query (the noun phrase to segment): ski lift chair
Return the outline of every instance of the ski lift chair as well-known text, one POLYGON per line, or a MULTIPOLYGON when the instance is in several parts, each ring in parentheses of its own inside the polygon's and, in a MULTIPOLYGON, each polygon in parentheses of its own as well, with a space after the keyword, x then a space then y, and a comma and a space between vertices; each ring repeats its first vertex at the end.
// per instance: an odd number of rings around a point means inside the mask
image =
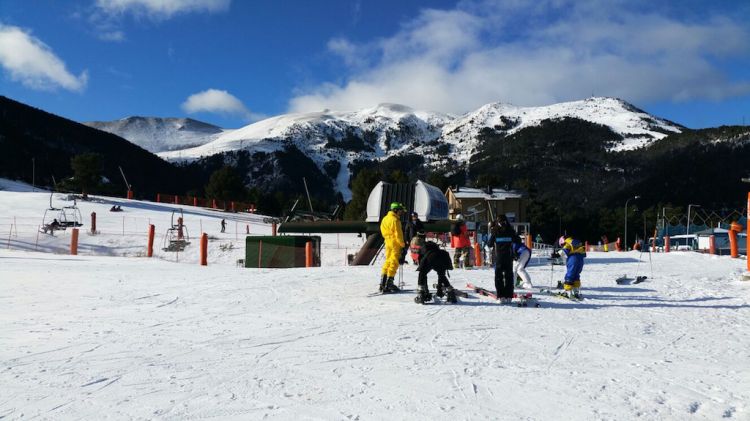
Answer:
POLYGON ((70 227, 78 227, 82 226, 82 216, 80 211, 77 206, 66 206, 61 209, 58 218, 59 222, 61 226, 70 227))
POLYGON ((188 230, 183 221, 182 210, 180 210, 180 217, 177 218, 177 223, 175 224, 175 211, 172 212, 171 227, 167 229, 162 250, 169 252, 179 252, 184 250, 186 246, 190 244, 188 230))

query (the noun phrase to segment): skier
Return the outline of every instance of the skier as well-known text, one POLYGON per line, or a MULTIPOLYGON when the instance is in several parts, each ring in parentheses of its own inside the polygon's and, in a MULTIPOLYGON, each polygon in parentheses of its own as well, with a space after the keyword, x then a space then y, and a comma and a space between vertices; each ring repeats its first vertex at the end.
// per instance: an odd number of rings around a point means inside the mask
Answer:
POLYGON ((581 284, 580 279, 580 274, 583 268, 586 255, 585 245, 578 240, 571 237, 560 237, 559 242, 562 251, 566 257, 566 266, 567 270, 564 280, 563 287, 565 291, 563 294, 569 298, 581 299, 580 288, 581 284))
POLYGON ((224 233, 225 231, 226 224, 225 219, 222 219, 221 222, 221 233, 224 233))
POLYGON ((499 214, 493 229, 489 242, 495 248, 495 285, 498 299, 501 304, 506 304, 511 302, 513 296, 515 277, 513 273, 513 243, 521 243, 520 238, 510 224, 507 218, 504 214, 499 214))
POLYGON ((383 218, 380 225, 380 230, 385 242, 385 261, 382 268, 381 273, 380 291, 384 293, 398 292, 399 288, 393 284, 394 278, 399 266, 399 261, 402 255, 401 251, 405 245, 403 235, 403 231, 400 218, 405 209, 401 203, 395 202, 390 203, 390 210, 383 218))
POLYGON ((405 238, 406 242, 410 242, 413 237, 417 235, 417 232, 424 231, 424 227, 423 223, 419 219, 417 212, 412 212, 409 223, 407 227, 407 234, 405 238))
POLYGON ((459 213, 456 218, 456 221, 451 231, 451 246, 455 249, 454 253, 453 264, 454 267, 459 267, 459 260, 463 260, 464 268, 471 268, 472 266, 470 260, 471 243, 468 232, 468 228, 463 220, 463 216, 459 213))
POLYGON ((530 277, 526 269, 530 259, 531 251, 523 242, 513 242, 513 256, 515 261, 514 268, 514 280, 519 276, 522 282, 521 287, 524 289, 529 289, 533 288, 530 277))
POLYGON ((429 241, 425 243, 423 256, 421 257, 417 270, 419 271, 418 280, 419 289, 418 294, 415 298, 415 302, 420 303, 430 302, 432 299, 427 282, 427 274, 432 270, 437 271, 438 277, 436 294, 439 298, 445 296, 447 301, 451 303, 456 303, 457 301, 455 292, 448 280, 447 271, 453 269, 451 262, 451 258, 448 252, 439 248, 435 242, 429 241))

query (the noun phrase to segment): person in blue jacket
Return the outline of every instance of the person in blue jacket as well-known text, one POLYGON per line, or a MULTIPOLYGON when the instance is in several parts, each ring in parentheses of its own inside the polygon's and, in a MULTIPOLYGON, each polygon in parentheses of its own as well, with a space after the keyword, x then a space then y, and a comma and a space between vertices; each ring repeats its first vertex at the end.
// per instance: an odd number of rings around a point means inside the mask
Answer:
POLYGON ((586 255, 585 245, 579 240, 569 237, 561 236, 559 242, 562 251, 566 257, 566 273, 563 285, 564 290, 563 294, 570 298, 578 299, 582 298, 580 291, 581 284, 580 277, 583 268, 586 255))

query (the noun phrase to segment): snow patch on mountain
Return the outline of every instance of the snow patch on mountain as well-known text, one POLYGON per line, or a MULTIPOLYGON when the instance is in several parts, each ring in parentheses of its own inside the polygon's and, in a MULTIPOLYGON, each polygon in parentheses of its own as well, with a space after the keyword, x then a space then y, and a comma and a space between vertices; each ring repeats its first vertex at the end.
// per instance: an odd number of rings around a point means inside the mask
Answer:
POLYGON ((210 124, 187 118, 165 118, 133 116, 114 121, 98 121, 82 123, 92 127, 117 135, 153 153, 190 148, 214 141, 218 137, 231 131, 210 124))

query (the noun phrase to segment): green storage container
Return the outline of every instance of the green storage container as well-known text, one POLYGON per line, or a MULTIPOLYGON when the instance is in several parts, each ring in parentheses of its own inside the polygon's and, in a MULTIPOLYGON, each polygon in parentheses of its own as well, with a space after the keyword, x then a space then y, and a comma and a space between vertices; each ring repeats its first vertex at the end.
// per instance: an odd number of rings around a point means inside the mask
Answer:
POLYGON ((305 258, 305 247, 308 242, 312 242, 313 256, 313 266, 320 266, 320 252, 321 236, 246 236, 246 254, 244 266, 248 268, 280 268, 305 267, 306 263, 305 258))

